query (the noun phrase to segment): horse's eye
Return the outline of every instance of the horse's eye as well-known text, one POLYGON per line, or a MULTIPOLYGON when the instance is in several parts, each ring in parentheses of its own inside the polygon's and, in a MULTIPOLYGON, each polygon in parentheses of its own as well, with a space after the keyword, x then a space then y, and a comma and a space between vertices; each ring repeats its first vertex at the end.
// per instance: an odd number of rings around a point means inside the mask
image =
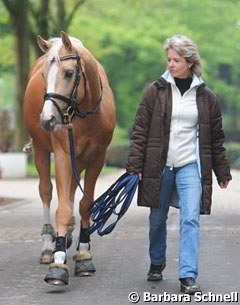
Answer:
POLYGON ((74 74, 74 70, 68 70, 66 71, 65 72, 65 78, 72 78, 72 77, 74 74))

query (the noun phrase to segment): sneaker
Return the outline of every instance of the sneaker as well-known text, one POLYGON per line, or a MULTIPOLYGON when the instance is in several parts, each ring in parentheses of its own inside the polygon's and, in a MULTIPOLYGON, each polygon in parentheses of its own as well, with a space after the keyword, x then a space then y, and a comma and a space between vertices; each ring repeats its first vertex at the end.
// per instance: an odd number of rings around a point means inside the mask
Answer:
POLYGON ((161 281, 163 279, 162 274, 162 269, 163 271, 162 265, 155 265, 151 264, 150 269, 147 275, 147 280, 150 281, 161 281))
POLYGON ((196 282, 194 278, 188 277, 190 278, 181 278, 180 281, 181 283, 180 288, 181 292, 185 293, 186 294, 193 295, 197 292, 201 292, 200 286, 196 284, 196 282))

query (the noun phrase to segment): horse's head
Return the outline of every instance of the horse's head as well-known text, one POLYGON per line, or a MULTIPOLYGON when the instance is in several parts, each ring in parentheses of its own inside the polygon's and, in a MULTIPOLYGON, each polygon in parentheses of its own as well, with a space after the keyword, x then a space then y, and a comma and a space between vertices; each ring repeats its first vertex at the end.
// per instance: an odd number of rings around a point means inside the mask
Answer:
POLYGON ((52 132, 59 130, 62 124, 66 124, 72 121, 74 114, 74 110, 77 106, 78 102, 85 99, 87 92, 87 88, 86 77, 84 71, 84 65, 81 56, 80 51, 83 47, 81 42, 75 38, 70 38, 63 32, 61 32, 61 38, 55 38, 48 41, 44 40, 42 37, 38 36, 38 45, 46 54, 46 66, 43 75, 46 82, 46 92, 44 98, 44 103, 40 117, 41 126, 47 131, 52 132))

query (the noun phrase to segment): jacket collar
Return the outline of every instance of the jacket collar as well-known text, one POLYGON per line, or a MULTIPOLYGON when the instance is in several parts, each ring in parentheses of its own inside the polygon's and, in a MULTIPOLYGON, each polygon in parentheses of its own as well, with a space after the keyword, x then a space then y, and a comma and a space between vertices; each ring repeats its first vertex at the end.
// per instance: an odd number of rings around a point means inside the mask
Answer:
MULTIPOLYGON (((161 77, 168 83, 170 83, 176 86, 174 78, 170 72, 169 70, 166 70, 161 77)), ((203 79, 200 77, 198 77, 195 73, 193 76, 193 80, 191 84, 190 88, 197 87, 204 83, 203 79)))

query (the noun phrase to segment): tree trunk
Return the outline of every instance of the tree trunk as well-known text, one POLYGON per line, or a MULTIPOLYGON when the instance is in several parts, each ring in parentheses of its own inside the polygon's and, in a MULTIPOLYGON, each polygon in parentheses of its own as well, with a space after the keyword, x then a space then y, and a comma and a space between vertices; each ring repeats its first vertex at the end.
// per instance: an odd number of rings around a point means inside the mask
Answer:
POLYGON ((24 125, 23 118, 23 110, 22 112, 23 100, 24 94, 27 83, 28 75, 30 67, 29 54, 29 32, 28 27, 29 29, 28 20, 28 0, 23 0, 21 1, 16 1, 15 5, 19 7, 16 8, 18 16, 14 21, 15 25, 14 28, 16 36, 15 37, 17 61, 16 70, 16 103, 17 107, 16 111, 17 115, 18 139, 19 139, 18 147, 21 148, 27 139, 27 133, 24 125))
POLYGON ((37 58, 43 54, 37 43, 37 35, 41 35, 44 39, 48 39, 49 37, 49 18, 50 0, 42 0, 41 2, 38 11, 36 8, 33 12, 33 8, 32 10, 32 14, 34 21, 34 25, 35 26, 30 29, 30 36, 34 49, 37 58))
POLYGON ((9 13, 14 33, 15 33, 16 62, 16 118, 17 128, 18 132, 17 137, 18 140, 17 147, 20 151, 27 138, 27 134, 26 129, 24 125, 23 118, 23 113, 22 109, 23 101, 24 94, 27 82, 28 74, 30 66, 29 51, 30 46, 29 41, 29 31, 28 14, 29 4, 28 0, 15 1, 3 0, 3 2, 9 13))
POLYGON ((56 0, 57 10, 57 14, 58 30, 59 31, 54 34, 57 36, 59 35, 60 31, 64 31, 67 32, 66 17, 67 16, 65 6, 65 1, 63 0, 58 0, 57 2, 56 0))

